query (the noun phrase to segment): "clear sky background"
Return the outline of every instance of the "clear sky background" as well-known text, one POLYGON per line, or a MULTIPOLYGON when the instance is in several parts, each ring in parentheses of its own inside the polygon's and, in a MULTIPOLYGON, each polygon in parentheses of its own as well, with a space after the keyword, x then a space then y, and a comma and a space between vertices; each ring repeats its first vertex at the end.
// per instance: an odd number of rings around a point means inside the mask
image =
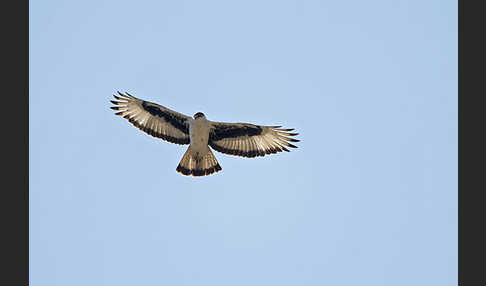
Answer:
POLYGON ((178 285, 404 285, 457 285, 457 1, 442 0, 386 1, 96 1, 30 1, 30 131, 30 282, 32 286, 178 285), (147 136, 109 109, 111 96, 118 89, 191 116, 202 110, 209 120, 283 126, 297 129, 301 141, 293 152, 250 159, 215 153, 223 171, 204 178, 185 177, 174 171, 187 148, 147 136))

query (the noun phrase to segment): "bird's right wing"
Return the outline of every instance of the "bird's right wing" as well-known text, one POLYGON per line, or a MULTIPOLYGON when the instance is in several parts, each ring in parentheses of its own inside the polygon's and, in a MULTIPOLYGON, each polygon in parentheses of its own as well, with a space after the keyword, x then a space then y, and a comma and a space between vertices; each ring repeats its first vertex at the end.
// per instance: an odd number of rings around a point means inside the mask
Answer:
POLYGON ((177 144, 190 144, 189 129, 189 122, 192 118, 183 114, 179 113, 157 104, 139 99, 127 93, 125 94, 118 92, 118 96, 114 95, 115 99, 120 101, 111 101, 115 106, 109 108, 120 111, 114 114, 122 116, 139 129, 152 136, 177 144))
POLYGON ((216 151, 232 155, 253 158, 251 157, 263 156, 267 154, 272 154, 284 151, 289 152, 286 147, 296 148, 298 147, 288 142, 298 142, 301 140, 290 138, 288 136, 295 136, 299 133, 289 133, 294 129, 281 129, 280 126, 265 126, 246 123, 234 123, 216 122, 210 121, 209 144, 216 151))

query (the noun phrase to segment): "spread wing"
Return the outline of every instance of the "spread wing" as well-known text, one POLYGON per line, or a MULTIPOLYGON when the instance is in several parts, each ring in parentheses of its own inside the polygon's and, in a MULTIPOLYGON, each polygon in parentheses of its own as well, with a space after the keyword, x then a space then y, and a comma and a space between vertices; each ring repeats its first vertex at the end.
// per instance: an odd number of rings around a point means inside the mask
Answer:
POLYGON ((287 136, 295 136, 299 133, 288 133, 294 129, 280 129, 281 126, 263 126, 244 123, 230 123, 214 122, 210 121, 209 140, 209 145, 215 150, 227 154, 246 157, 253 157, 285 151, 290 152, 286 147, 297 148, 297 147, 288 142, 298 142, 301 141, 287 136))
POLYGON ((155 137, 160 138, 169 142, 179 144, 190 144, 189 129, 189 121, 192 117, 179 113, 157 104, 139 99, 127 93, 125 94, 118 92, 119 96, 113 95, 119 101, 111 101, 115 106, 110 107, 111 109, 119 111, 114 115, 119 115, 126 119, 136 127, 148 134, 155 137))

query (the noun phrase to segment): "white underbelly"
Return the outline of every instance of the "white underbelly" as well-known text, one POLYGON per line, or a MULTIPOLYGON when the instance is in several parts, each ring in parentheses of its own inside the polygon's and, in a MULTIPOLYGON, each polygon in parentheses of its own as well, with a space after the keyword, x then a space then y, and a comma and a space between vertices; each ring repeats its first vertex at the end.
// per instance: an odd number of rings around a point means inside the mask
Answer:
POLYGON ((197 152, 202 153, 201 155, 205 154, 209 148, 208 147, 209 129, 209 125, 207 121, 203 119, 204 120, 194 120, 193 124, 191 124, 190 129, 190 146, 193 151, 197 152))

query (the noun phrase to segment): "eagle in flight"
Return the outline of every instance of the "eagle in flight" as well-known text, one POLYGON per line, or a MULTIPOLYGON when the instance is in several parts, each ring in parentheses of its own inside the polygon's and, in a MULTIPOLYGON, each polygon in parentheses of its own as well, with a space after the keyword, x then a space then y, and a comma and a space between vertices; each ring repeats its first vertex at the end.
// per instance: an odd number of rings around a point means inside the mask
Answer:
POLYGON ((160 105, 139 99, 127 93, 123 94, 118 92, 119 96, 113 95, 118 101, 110 101, 115 105, 109 108, 118 111, 115 115, 120 115, 136 127, 150 135, 172 143, 183 145, 190 144, 175 171, 184 175, 201 176, 210 175, 218 172, 222 169, 209 147, 217 151, 227 154, 251 158, 284 151, 289 152, 286 147, 296 148, 298 147, 288 142, 299 142, 299 140, 287 137, 299 135, 296 133, 289 133, 294 129, 282 129, 278 126, 265 126, 246 123, 230 123, 209 121, 202 112, 195 113, 193 117, 187 116, 160 105))

